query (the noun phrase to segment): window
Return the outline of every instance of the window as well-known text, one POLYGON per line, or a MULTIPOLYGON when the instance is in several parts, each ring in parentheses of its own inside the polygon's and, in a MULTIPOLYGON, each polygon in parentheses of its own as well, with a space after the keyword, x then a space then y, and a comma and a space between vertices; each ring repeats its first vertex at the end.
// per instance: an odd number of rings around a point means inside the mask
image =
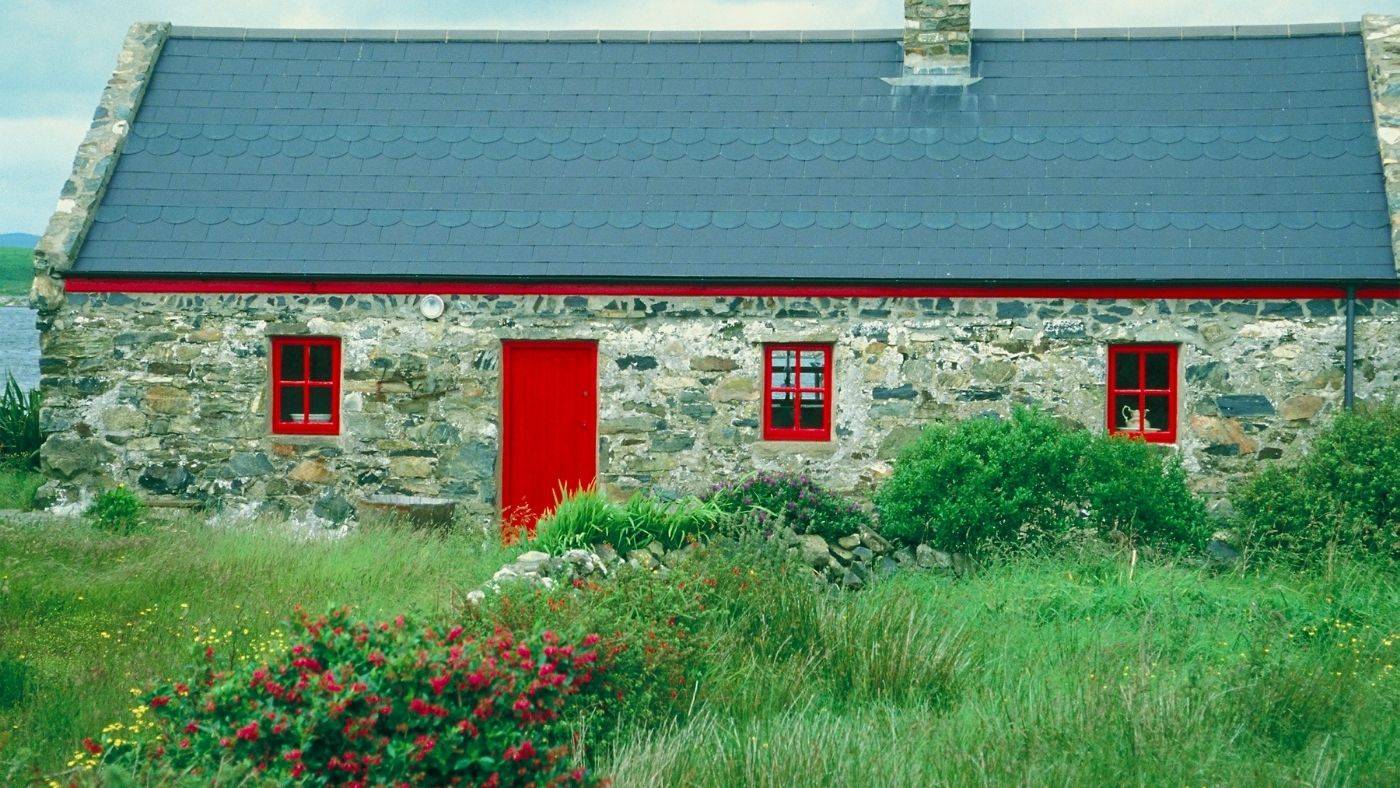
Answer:
POLYGON ((784 345, 765 346, 764 425, 764 440, 829 441, 831 432, 832 350, 830 345, 784 345))
POLYGON ((1150 442, 1170 443, 1175 441, 1177 432, 1177 347, 1173 345, 1121 345, 1109 347, 1108 376, 1108 424, 1110 433, 1139 437, 1150 442))
POLYGON ((316 337, 273 337, 272 342, 272 428, 275 433, 298 434, 339 434, 340 378, 340 342, 338 338, 316 337))

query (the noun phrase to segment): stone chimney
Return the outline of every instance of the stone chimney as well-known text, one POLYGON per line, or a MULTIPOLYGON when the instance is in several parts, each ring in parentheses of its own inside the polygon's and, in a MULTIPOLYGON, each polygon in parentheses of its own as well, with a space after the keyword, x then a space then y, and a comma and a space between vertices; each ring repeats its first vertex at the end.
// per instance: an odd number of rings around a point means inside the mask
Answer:
POLYGON ((903 73, 905 77, 939 76, 966 77, 971 75, 971 0, 904 0, 905 16, 903 73))

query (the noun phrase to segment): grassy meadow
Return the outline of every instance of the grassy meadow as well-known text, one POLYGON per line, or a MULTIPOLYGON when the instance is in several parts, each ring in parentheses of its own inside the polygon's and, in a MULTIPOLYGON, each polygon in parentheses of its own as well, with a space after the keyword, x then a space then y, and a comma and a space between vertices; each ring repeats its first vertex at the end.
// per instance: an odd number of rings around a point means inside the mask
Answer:
POLYGON ((0 247, 0 296, 14 296, 27 295, 33 279, 32 258, 32 248, 0 247))
MULTIPOLYGON (((695 633, 706 643, 677 687, 680 712, 661 718, 627 706, 615 731, 586 740, 594 773, 612 777, 617 785, 1219 784, 1396 784, 1400 779, 1400 687, 1394 668, 1400 644, 1400 598, 1392 569, 1343 561, 1306 570, 1261 566, 1231 571, 1093 550, 989 561, 966 578, 907 571, 858 594, 819 590, 794 575, 775 574, 772 585, 727 601, 695 633)), ((54 528, 0 522, 0 783, 70 777, 67 765, 81 738, 130 715, 131 689, 178 672, 194 646, 212 641, 255 658, 279 638, 279 620, 294 605, 352 604, 371 617, 406 612, 457 616, 464 593, 489 577, 511 552, 478 535, 366 528, 340 540, 303 541, 276 527, 218 528, 195 522, 160 525, 132 536, 113 536, 77 522, 54 528)), ((663 606, 627 614, 668 616, 663 606)))
POLYGON ((209 642, 249 655, 278 639, 279 624, 298 603, 318 609, 332 602, 352 605, 370 615, 390 616, 402 612, 442 614, 454 609, 462 594, 486 578, 506 559, 501 547, 461 535, 434 536, 408 530, 366 528, 340 540, 301 540, 283 530, 257 526, 228 530, 189 523, 158 524, 137 535, 114 536, 77 521, 52 527, 0 522, 0 784, 11 784, 62 768, 79 740, 114 721, 128 718, 132 689, 158 676, 175 676, 197 647, 209 642))

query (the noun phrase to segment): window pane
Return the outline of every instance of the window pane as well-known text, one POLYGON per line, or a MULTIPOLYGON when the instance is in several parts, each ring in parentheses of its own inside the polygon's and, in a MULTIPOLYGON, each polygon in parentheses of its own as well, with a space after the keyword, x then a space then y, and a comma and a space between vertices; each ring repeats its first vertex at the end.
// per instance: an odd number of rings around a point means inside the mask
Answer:
POLYGON ((313 345, 309 347, 311 381, 332 381, 333 370, 332 359, 332 348, 327 345, 313 345))
POLYGON ((281 359, 280 380, 287 381, 297 381, 305 379, 305 346, 293 344, 282 345, 281 352, 281 359))
POLYGON ((1144 428, 1146 432, 1161 432, 1170 430, 1169 397, 1160 395, 1145 396, 1145 410, 1144 415, 1146 424, 1144 428))
POLYGON ((1127 431, 1136 432, 1141 430, 1140 399, 1135 395, 1119 395, 1114 398, 1114 405, 1113 418, 1116 431, 1127 431))
POLYGON ((826 356, 825 352, 820 350, 803 350, 800 355, 801 371, 800 379, 802 388, 824 388, 824 379, 826 356))
POLYGON ((824 422, 824 392, 803 392, 800 411, 800 427, 804 429, 822 429, 824 422))
POLYGON ((1119 389, 1138 389, 1140 378, 1140 365, 1141 353, 1118 353, 1116 357, 1116 370, 1114 388, 1119 389))
POLYGON ((332 391, 330 387, 311 387, 310 392, 310 422, 326 423, 331 421, 332 391))
POLYGON ((791 387, 795 385, 795 374, 796 352, 787 350, 780 350, 771 352, 772 380, 772 387, 791 387))
POLYGON ((1169 388, 1170 372, 1170 357, 1168 353, 1154 353, 1145 354, 1146 380, 1145 388, 1154 389, 1165 389, 1169 388))
POLYGON ((791 429, 794 425, 794 407, 795 403, 793 394, 789 392, 773 392, 770 401, 770 426, 779 429, 791 429))
POLYGON ((304 422, 304 408, 303 389, 299 386, 282 386, 281 391, 280 406, 278 416, 279 420, 285 422, 304 422))

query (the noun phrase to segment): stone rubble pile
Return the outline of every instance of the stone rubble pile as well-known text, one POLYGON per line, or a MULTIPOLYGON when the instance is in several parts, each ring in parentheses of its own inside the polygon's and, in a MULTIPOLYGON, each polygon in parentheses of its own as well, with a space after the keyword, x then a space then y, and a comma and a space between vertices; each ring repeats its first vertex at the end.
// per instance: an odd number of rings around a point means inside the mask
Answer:
MULTIPOLYGON (((814 578, 840 588, 853 590, 863 588, 875 579, 886 577, 902 569, 916 568, 962 574, 970 565, 965 555, 942 552, 922 543, 913 549, 897 547, 875 532, 864 529, 830 542, 817 534, 797 534, 789 527, 773 535, 812 572, 814 578)), ((606 543, 590 549, 571 549, 557 556, 536 550, 526 552, 500 568, 486 584, 468 594, 468 601, 474 604, 484 599, 486 594, 499 592, 504 585, 523 583, 550 589, 563 583, 606 578, 624 567, 665 574, 695 548, 691 544, 671 551, 655 540, 645 547, 628 551, 624 557, 606 543)))

